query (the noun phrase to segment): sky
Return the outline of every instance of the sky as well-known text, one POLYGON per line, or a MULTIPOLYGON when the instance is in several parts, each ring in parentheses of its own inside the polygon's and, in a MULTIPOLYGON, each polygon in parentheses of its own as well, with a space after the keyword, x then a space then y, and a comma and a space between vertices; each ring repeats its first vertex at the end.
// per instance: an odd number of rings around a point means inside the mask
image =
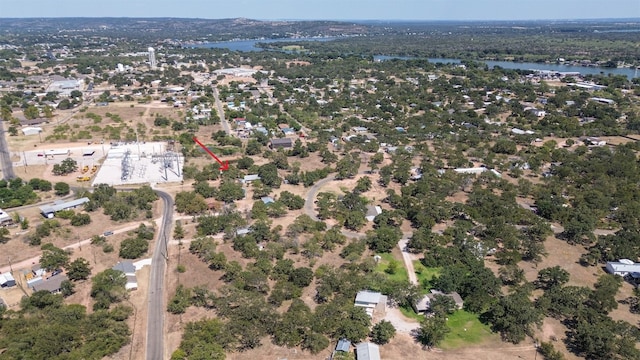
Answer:
POLYGON ((0 18, 27 17, 171 17, 216 19, 241 17, 245 18, 269 20, 467 20, 521 20, 568 19, 640 18, 640 0, 230 0, 108 0, 104 1, 88 0, 0 0, 0 18))

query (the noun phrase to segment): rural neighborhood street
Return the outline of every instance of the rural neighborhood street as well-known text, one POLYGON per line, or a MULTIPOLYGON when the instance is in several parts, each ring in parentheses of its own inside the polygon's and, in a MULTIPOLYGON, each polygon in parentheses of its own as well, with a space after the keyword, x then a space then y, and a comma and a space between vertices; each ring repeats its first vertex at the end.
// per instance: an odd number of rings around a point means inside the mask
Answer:
POLYGON ((158 190, 154 190, 163 201, 163 211, 162 222, 160 226, 152 258, 151 271, 149 281, 148 306, 146 347, 146 360, 157 360, 165 358, 164 343, 164 316, 165 312, 164 295, 164 285, 167 254, 167 244, 171 229, 172 229, 174 205, 172 197, 168 193, 158 190))

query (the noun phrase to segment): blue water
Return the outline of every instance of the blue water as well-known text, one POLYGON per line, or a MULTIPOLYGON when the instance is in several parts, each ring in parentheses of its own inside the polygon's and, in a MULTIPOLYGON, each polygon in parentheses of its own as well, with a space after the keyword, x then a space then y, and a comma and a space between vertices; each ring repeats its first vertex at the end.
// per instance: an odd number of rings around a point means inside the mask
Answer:
POLYGON ((300 38, 294 39, 290 38, 284 39, 270 39, 248 40, 237 40, 222 42, 216 42, 197 44, 192 45, 192 47, 199 48, 215 48, 228 49, 232 51, 243 51, 248 52, 259 51, 263 51, 263 49, 255 45, 258 43, 271 43, 284 42, 307 41, 330 41, 336 39, 336 37, 320 37, 316 38, 300 38))
MULTIPOLYGON (((630 79, 638 76, 633 68, 614 68, 588 67, 556 64, 552 64, 525 62, 495 61, 482 61, 492 68, 498 66, 506 69, 525 70, 545 70, 561 72, 577 72, 583 75, 589 74, 594 75, 604 74, 621 75, 625 76, 630 79)), ((374 57, 374 61, 382 61, 396 59, 404 60, 415 59, 415 57, 378 55, 374 57)), ((462 60, 447 58, 428 58, 427 61, 434 63, 447 63, 458 64, 462 60)))
MULTIPOLYGON (((497 61, 483 61, 491 68, 498 66, 506 69, 527 70, 546 70, 562 72, 577 72, 583 75, 591 74, 594 75, 602 74, 623 75, 630 79, 638 76, 635 69, 627 68, 611 68, 589 67, 566 65, 523 62, 497 61)), ((237 40, 222 42, 215 42, 190 45, 196 48, 215 48, 228 49, 232 51, 243 51, 248 52, 264 50, 256 46, 257 43, 296 42, 297 41, 331 41, 336 39, 336 37, 317 37, 319 38, 277 39, 237 40)), ((408 60, 416 57, 378 55, 373 57, 375 61, 381 61, 395 59, 408 60)), ((434 63, 460 63, 460 59, 440 58, 428 58, 427 61, 434 63)))

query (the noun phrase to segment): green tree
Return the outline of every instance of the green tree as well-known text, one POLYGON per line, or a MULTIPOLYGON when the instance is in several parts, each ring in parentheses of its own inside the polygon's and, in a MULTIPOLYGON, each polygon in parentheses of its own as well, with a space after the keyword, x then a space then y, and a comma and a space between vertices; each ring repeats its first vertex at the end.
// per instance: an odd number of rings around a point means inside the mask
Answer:
POLYGON ((492 324, 494 331, 500 332, 502 336, 505 340, 516 344, 524 340, 526 335, 532 335, 531 325, 540 325, 542 318, 540 310, 534 307, 529 298, 528 292, 523 289, 517 289, 514 293, 501 297, 493 304, 485 315, 492 324))
POLYGON ((140 257, 145 254, 148 250, 149 244, 147 240, 138 238, 130 238, 122 241, 120 247, 119 256, 125 259, 136 259, 140 257))
POLYGON ((304 288, 310 285, 313 279, 313 272, 310 268, 306 267, 295 268, 290 274, 289 279, 295 286, 302 288, 304 288))
POLYGON ((178 192, 175 197, 175 201, 176 211, 190 215, 194 215, 199 214, 203 212, 208 209, 206 202, 203 196, 194 192, 178 192))
POLYGON ((75 214, 71 219, 70 224, 73 226, 80 226, 87 225, 91 222, 91 218, 89 214, 75 214))
POLYGON ((127 292, 125 287, 127 280, 125 274, 119 270, 108 269, 97 274, 92 279, 91 297, 95 299, 94 310, 107 309, 113 303, 119 302, 126 298, 127 292))
POLYGON ((223 347, 229 345, 223 340, 228 338, 225 334, 224 325, 219 319, 205 319, 194 322, 187 323, 179 348, 171 355, 171 360, 225 360, 225 351, 223 347))
POLYGON ((568 282, 570 274, 559 266, 555 266, 540 270, 538 274, 537 279, 535 283, 537 287, 541 288, 546 290, 558 286, 562 286, 568 282))
POLYGON ((58 176, 62 175, 66 175, 74 172, 77 171, 77 161, 71 158, 66 158, 59 164, 55 164, 53 168, 53 174, 58 176))
POLYGON ((57 182, 54 186, 55 193, 57 196, 61 196, 68 195, 70 192, 70 187, 67 183, 63 182, 57 182))
POLYGON ((244 198, 244 192, 241 185, 237 183, 230 181, 223 181, 218 190, 216 197, 217 200, 222 201, 226 203, 230 203, 236 200, 240 200, 240 199, 244 198))
POLYGON ((431 317, 425 317, 422 321, 419 328, 416 332, 415 336, 417 341, 428 348, 432 348, 438 345, 450 331, 449 327, 447 325, 445 318, 441 316, 433 316, 431 317))
POLYGON ((61 282, 60 287, 60 291, 63 297, 67 297, 75 293, 75 284, 73 283, 69 280, 65 280, 61 282))
POLYGON ((191 289, 186 288, 181 284, 177 288, 175 294, 169 302, 167 306, 167 311, 173 314, 183 314, 190 305, 191 293, 191 289))
POLYGON ((89 276, 91 272, 91 267, 90 269, 89 262, 85 259, 80 257, 75 260, 71 262, 67 268, 67 274, 70 280, 75 280, 73 281, 82 280, 86 280, 89 276))
POLYGON ((24 114, 25 118, 30 119, 35 119, 39 117, 39 109, 32 105, 30 105, 24 110, 24 114))
POLYGON ((396 334, 396 329, 389 321, 383 320, 373 326, 372 330, 369 336, 374 343, 381 345, 388 343, 396 334))
POLYGON ((174 228, 174 232, 173 235, 174 239, 180 240, 184 238, 185 234, 184 229, 180 221, 176 221, 176 224, 174 228))
POLYGON ((63 249, 55 247, 52 243, 48 243, 41 246, 42 251, 43 249, 42 255, 40 259, 40 263, 41 267, 49 271, 56 269, 65 267, 66 268, 69 262, 69 253, 63 249))
POLYGON ((8 229, 4 227, 1 227, 0 230, 0 244, 6 244, 10 239, 10 233, 8 229))
POLYGON ((275 188, 279 188, 281 184, 281 180, 278 174, 276 165, 273 163, 269 163, 264 165, 263 165, 258 168, 258 174, 260 177, 261 182, 265 185, 269 187, 275 188))

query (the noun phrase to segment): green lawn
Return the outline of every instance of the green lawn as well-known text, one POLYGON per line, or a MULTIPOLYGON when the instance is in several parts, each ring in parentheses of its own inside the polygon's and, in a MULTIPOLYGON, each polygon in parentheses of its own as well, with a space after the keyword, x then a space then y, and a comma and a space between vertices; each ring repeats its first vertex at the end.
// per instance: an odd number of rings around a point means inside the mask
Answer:
MULTIPOLYGON (((416 274, 419 283, 422 288, 424 284, 440 274, 442 269, 443 268, 428 268, 423 265, 419 260, 414 260, 413 263, 416 274)), ((423 288, 424 292, 428 292, 429 288, 423 288)))
POLYGON ((414 319, 420 322, 424 319, 424 315, 418 314, 411 308, 400 306, 399 309, 400 311, 405 317, 414 319))
POLYGON ((477 315, 460 309, 453 314, 448 316, 447 324, 451 330, 439 346, 445 349, 453 349, 462 347, 471 344, 478 344, 483 342, 488 338, 495 335, 491 331, 488 325, 482 324, 479 320, 477 315))
POLYGON ((408 275, 406 269, 404 265, 403 260, 396 259, 391 253, 384 253, 380 254, 381 258, 376 267, 376 271, 384 273, 390 278, 394 280, 408 282, 408 275), (394 260, 397 262, 397 266, 396 270, 394 274, 390 274, 385 271, 392 260, 394 260))

